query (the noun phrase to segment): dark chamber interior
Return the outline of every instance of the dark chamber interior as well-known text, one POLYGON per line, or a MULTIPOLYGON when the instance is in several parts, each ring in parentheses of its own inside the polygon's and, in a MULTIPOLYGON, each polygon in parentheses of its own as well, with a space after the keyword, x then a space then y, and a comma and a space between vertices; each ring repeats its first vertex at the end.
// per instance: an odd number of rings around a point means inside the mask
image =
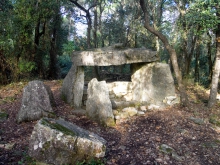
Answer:
POLYGON ((93 67, 95 66, 87 66, 84 68, 85 74, 85 82, 87 82, 86 85, 91 79, 96 78, 100 81, 112 82, 117 81, 131 81, 131 71, 130 64, 125 64, 123 65, 119 65, 103 66, 99 66, 93 67))

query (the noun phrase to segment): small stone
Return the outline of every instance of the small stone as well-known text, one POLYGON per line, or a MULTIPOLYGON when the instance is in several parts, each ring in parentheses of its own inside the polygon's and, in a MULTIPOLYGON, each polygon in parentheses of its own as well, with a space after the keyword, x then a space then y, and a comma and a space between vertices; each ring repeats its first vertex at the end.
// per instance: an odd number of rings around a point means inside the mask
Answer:
POLYGON ((179 156, 177 153, 173 152, 172 155, 173 158, 178 161, 183 161, 183 157, 179 156))
POLYGON ((157 158, 156 160, 157 162, 162 163, 163 161, 161 158, 157 158))
POLYGON ((129 117, 129 114, 126 112, 120 112, 120 118, 124 119, 129 117))
POLYGON ((142 111, 138 111, 137 114, 137 115, 141 116, 146 114, 142 111))
POLYGON ((119 120, 121 117, 118 115, 116 115, 115 118, 117 120, 119 120))
POLYGON ((156 137, 156 141, 159 142, 162 140, 158 137, 156 137))
POLYGON ((129 115, 129 116, 133 117, 132 116, 136 115, 138 111, 133 107, 129 107, 122 109, 123 112, 127 112, 129 115))
POLYGON ((140 106, 140 110, 142 111, 146 111, 147 110, 146 106, 140 106))
POLYGON ((159 109, 160 107, 160 106, 152 104, 148 106, 148 110, 159 109))
POLYGON ((198 118, 191 117, 188 119, 192 120, 195 124, 199 124, 200 125, 204 124, 204 121, 202 119, 198 118))
POLYGON ((126 146, 120 146, 119 149, 124 150, 126 149, 126 146))
POLYGON ((119 112, 117 110, 113 110, 113 115, 116 115, 114 116, 118 115, 119 112))
POLYGON ((15 143, 9 143, 4 145, 6 146, 4 147, 6 150, 10 150, 14 147, 15 143))
POLYGON ((174 149, 171 147, 165 144, 163 144, 159 147, 160 151, 161 151, 167 154, 172 153, 173 153, 174 149))

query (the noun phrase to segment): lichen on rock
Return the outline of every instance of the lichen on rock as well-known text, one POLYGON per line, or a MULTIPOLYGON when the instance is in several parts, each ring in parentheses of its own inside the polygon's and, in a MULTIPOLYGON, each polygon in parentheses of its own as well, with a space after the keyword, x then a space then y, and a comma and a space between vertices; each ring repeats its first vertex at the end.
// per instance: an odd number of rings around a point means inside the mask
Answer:
POLYGON ((84 161, 84 160, 88 161, 94 158, 104 157, 106 148, 106 142, 104 139, 93 133, 85 130, 73 124, 61 119, 58 120, 46 118, 43 118, 36 124, 32 133, 29 144, 29 155, 42 162, 54 164, 76 164, 77 161, 84 161))

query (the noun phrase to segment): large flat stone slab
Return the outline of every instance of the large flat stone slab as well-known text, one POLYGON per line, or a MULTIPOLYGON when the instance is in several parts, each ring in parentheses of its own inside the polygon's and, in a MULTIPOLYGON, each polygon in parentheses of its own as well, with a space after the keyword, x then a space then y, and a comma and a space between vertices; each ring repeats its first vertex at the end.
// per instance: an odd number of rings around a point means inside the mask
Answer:
POLYGON ((158 56, 156 51, 152 51, 144 48, 125 48, 115 45, 117 46, 111 46, 106 48, 102 48, 86 51, 74 51, 73 54, 72 61, 78 66, 102 66, 119 65, 143 62, 152 62, 159 61, 159 56, 158 56))
POLYGON ((36 124, 32 133, 29 143, 29 150, 28 152, 30 156, 41 162, 58 165, 65 164, 75 164, 78 162, 88 161, 92 159, 97 158, 104 157, 106 149, 106 141, 101 137, 93 133, 83 129, 71 123, 61 119, 57 120, 48 118, 43 118, 36 124))

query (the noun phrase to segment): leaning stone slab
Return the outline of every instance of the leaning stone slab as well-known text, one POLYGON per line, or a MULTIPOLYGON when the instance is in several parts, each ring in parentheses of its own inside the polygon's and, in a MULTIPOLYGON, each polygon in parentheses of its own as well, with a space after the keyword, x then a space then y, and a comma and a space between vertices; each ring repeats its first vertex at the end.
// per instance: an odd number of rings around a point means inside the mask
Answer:
POLYGON ((48 86, 44 85, 45 84, 41 81, 36 80, 28 83, 28 84, 23 90, 23 94, 21 106, 20 110, 18 113, 17 118, 17 122, 19 123, 23 121, 29 121, 38 120, 42 118, 43 117, 54 116, 54 112, 52 108, 52 105, 56 105, 55 104, 52 92, 48 86))
POLYGON ((78 162, 88 161, 92 159, 97 158, 104 157, 106 149, 106 141, 101 137, 93 133, 83 129, 71 123, 61 119, 58 120, 46 118, 43 118, 36 124, 32 133, 29 143, 29 152, 28 150, 29 155, 37 160, 45 163, 58 165, 65 164, 75 164, 78 162))
POLYGON ((163 105, 163 101, 165 97, 170 96, 174 96, 175 94, 175 90, 174 81, 168 64, 158 63, 150 63, 152 64, 139 65, 133 66, 136 67, 131 79, 132 79, 133 86, 132 90, 133 96, 133 100, 135 100, 141 102, 147 102, 150 104, 163 105))
POLYGON ((76 65, 72 65, 71 69, 70 70, 64 80, 63 83, 61 90, 61 96, 63 100, 72 106, 76 108, 80 108, 82 104, 83 91, 84 83, 84 71, 83 67, 77 67, 76 65))
POLYGON ((105 81, 98 82, 96 78, 95 78, 91 80, 88 85, 88 98, 86 104, 86 112, 88 117, 102 125, 111 126, 115 125, 114 117, 113 114, 112 110, 112 106, 111 102, 109 98, 109 93, 107 85, 105 81))

